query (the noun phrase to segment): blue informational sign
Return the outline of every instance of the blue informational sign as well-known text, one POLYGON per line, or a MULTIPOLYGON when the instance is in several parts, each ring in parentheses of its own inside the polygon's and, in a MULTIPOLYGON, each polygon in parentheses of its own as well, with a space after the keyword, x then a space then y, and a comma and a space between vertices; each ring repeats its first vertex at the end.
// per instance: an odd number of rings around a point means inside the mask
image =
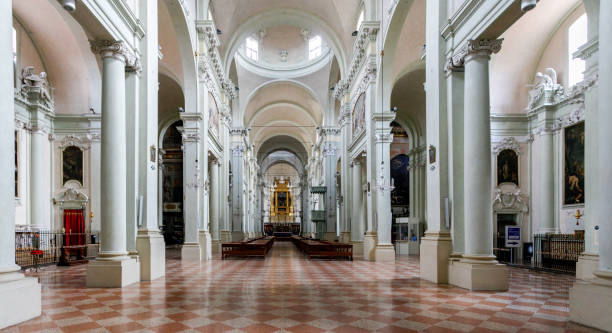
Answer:
POLYGON ((521 247, 522 242, 521 233, 521 227, 519 226, 506 226, 505 229, 506 238, 505 243, 505 247, 521 247))

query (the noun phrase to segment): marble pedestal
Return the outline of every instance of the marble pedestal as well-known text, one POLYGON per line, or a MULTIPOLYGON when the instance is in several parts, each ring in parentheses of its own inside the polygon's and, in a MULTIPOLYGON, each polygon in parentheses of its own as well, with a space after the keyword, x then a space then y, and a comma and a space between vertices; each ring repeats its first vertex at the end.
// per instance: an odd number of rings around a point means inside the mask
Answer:
POLYGON ((449 284, 473 291, 504 291, 508 290, 509 284, 509 270, 507 266, 500 264, 495 261, 483 261, 467 259, 464 258, 458 261, 450 261, 448 276, 449 284))
POLYGON ((351 236, 350 232, 341 232, 340 238, 340 242, 342 243, 346 243, 346 244, 350 243, 351 236))
POLYGON ((137 259, 130 257, 98 258, 89 262, 87 269, 86 287, 103 288, 120 288, 140 281, 140 264, 137 259))
POLYGON ((26 278, 19 270, 19 266, 15 266, 5 271, 0 270, 0 329, 26 321, 41 315, 41 286, 38 282, 37 278, 30 277, 26 278))
POLYGON ((331 242, 336 241, 337 237, 336 232, 325 232, 324 236, 324 240, 329 241, 331 242))
POLYGON ((136 247, 139 255, 140 265, 140 281, 152 281, 165 275, 165 245, 163 235, 158 231, 139 230, 136 239, 136 247))
POLYGON ((200 261, 201 259, 201 252, 200 245, 197 243, 185 243, 182 245, 181 252, 181 260, 186 261, 200 261))
POLYGON ((595 278, 594 273, 598 270, 599 258, 598 254, 593 254, 583 253, 578 259, 576 266, 576 278, 582 280, 590 280, 595 278))
POLYGON ((589 281, 576 281, 574 285, 569 292, 570 320, 577 323, 602 330, 608 332, 612 332, 612 318, 611 314, 612 304, 612 273, 599 271, 595 273, 596 278, 589 281))
POLYGON ((377 236, 376 232, 367 232, 364 237, 363 244, 363 259, 372 261, 375 260, 375 251, 377 243, 377 236))
POLYGON ((219 240, 214 240, 214 238, 211 242, 211 253, 214 254, 219 254, 221 251, 221 241, 219 240))
POLYGON ((364 250, 364 248, 363 241, 352 241, 349 243, 353 245, 353 254, 354 258, 363 258, 364 250))
POLYGON ((200 230, 198 234, 198 238, 200 247, 200 253, 201 259, 202 261, 206 260, 210 260, 212 257, 212 244, 211 235, 208 231, 200 230))
POLYGON ((375 261, 380 262, 394 262, 395 260, 395 249, 393 245, 391 244, 381 244, 377 245, 374 252, 375 261))
POLYGON ((221 232, 220 230, 220 241, 223 243, 231 242, 232 240, 232 235, 231 231, 226 230, 222 230, 221 232))
POLYGON ((447 284, 449 280, 448 276, 449 266, 449 258, 452 248, 452 241, 449 232, 439 232, 435 233, 426 233, 424 238, 422 238, 420 246, 420 278, 434 283, 447 284))

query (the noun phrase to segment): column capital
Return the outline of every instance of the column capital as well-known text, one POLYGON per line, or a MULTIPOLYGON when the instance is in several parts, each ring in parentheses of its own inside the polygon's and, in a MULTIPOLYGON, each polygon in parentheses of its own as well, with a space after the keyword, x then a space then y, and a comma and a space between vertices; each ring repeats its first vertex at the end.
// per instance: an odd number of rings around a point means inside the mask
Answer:
POLYGON ((475 57, 482 56, 489 56, 492 54, 497 53, 501 50, 501 46, 503 39, 487 40, 489 39, 473 40, 473 39, 467 41, 463 46, 459 48, 457 52, 451 58, 447 67, 449 69, 449 65, 454 68, 461 67, 465 64, 465 62, 475 57))
POLYGON ((128 68, 137 72, 141 68, 139 59, 133 51, 129 49, 123 41, 103 40, 90 40, 91 51, 95 54, 100 54, 102 58, 111 57, 121 61, 125 63, 128 68))

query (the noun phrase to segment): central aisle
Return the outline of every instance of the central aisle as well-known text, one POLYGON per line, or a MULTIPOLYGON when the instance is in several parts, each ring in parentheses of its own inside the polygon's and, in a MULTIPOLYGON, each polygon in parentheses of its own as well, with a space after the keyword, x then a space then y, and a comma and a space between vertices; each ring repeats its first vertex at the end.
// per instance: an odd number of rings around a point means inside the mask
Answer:
POLYGON ((561 331, 565 328, 584 329, 568 323, 567 291, 574 278, 511 268, 511 290, 505 293, 473 293, 455 287, 435 285, 418 279, 418 259, 402 257, 394 263, 378 263, 359 260, 349 261, 306 260, 290 242, 276 242, 267 259, 236 259, 189 263, 178 260, 175 250, 168 250, 167 277, 150 282, 144 282, 121 289, 85 289, 85 266, 44 268, 39 274, 43 288, 43 317, 7 330, 11 332, 46 330, 70 332, 89 330, 116 332, 136 331, 155 332, 199 331, 204 332, 273 332, 283 330, 293 332, 363 332, 367 331, 400 332, 435 329, 446 332, 452 329, 460 331, 489 330, 516 332, 522 329, 546 331, 561 331))

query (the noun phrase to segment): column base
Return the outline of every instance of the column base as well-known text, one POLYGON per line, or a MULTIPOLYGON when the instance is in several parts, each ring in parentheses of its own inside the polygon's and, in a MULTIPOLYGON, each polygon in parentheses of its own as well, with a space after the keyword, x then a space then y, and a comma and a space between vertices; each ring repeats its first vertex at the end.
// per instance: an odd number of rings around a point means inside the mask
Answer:
POLYGON ((220 241, 223 243, 231 242, 232 236, 232 235, 231 231, 223 230, 221 231, 220 232, 220 241))
POLYGON ((120 288, 140 281, 140 264, 137 259, 129 257, 102 258, 98 258, 88 263, 87 271, 86 286, 92 288, 120 288))
POLYGON ((184 261, 198 261, 198 263, 201 259, 201 254, 200 245, 197 243, 185 243, 182 245, 181 252, 181 260, 184 261))
POLYGON ((366 260, 374 261, 375 259, 375 250, 377 243, 377 233, 375 232, 367 232, 364 237, 363 244, 363 259, 366 260))
POLYGON ((425 233, 425 236, 421 239, 420 250, 420 275, 421 279, 440 284, 449 284, 449 259, 452 248, 452 240, 449 232, 437 232, 435 233, 425 233))
POLYGON ((504 291, 508 290, 509 284, 509 270, 507 266, 498 263, 494 260, 476 260, 465 257, 459 261, 452 261, 449 266, 448 275, 449 283, 456 286, 474 291, 504 291))
POLYGON ((332 242, 337 240, 337 236, 336 232, 325 232, 324 235, 324 240, 332 242))
POLYGON ((242 241, 245 236, 243 232, 241 231, 232 231, 232 241, 242 241))
POLYGON ((152 281, 165 275, 165 246, 164 239, 161 233, 156 230, 139 230, 137 234, 136 245, 140 259, 140 281, 152 281))
POLYGON ((351 236, 350 232, 341 232, 340 238, 340 242, 343 243, 350 243, 351 236))
POLYGON ((209 260, 212 258, 212 242, 210 233, 208 231, 200 230, 198 234, 199 243, 200 247, 200 257, 202 261, 209 260))
POLYGON ((37 278, 29 277, 25 277, 19 270, 19 266, 14 266, 6 269, 0 267, 0 329, 26 321, 37 317, 41 315, 41 286, 38 282, 37 278))
POLYGON ((220 240, 214 240, 214 238, 211 242, 211 253, 214 254, 219 254, 221 251, 221 244, 220 240))
POLYGON ((364 248, 363 241, 352 241, 349 243, 353 245, 353 256, 356 258, 363 258, 364 250, 364 248))
POLYGON ((591 280, 595 278, 594 274, 598 269, 599 255, 587 253, 583 253, 578 259, 576 266, 576 278, 582 280, 591 280))
POLYGON ((375 249, 375 261, 380 262, 395 262, 395 249, 393 245, 391 244, 378 244, 375 249))
POLYGON ((612 273, 608 272, 597 271, 595 274, 596 278, 589 281, 576 281, 573 287, 570 288, 569 295, 570 321, 602 330, 608 332, 612 332, 612 316, 610 316, 610 309, 612 309, 612 273))

